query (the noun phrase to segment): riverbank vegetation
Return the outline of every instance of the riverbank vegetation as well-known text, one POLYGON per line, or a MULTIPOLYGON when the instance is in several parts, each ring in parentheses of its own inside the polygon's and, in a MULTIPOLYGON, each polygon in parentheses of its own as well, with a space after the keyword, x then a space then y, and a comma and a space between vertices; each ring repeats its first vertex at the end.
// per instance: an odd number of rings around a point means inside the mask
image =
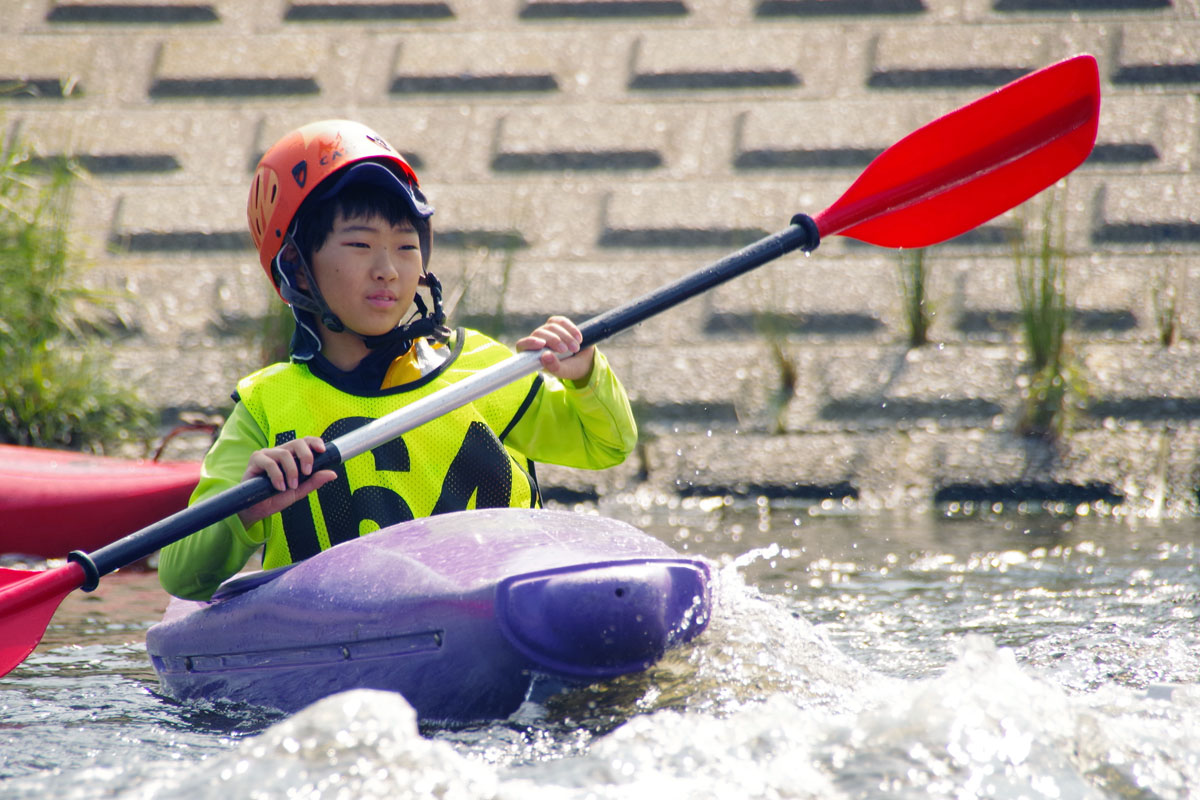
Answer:
POLYGON ((1041 205, 1037 223, 1030 222, 1029 213, 1036 213, 1036 207, 1025 205, 1018 217, 1018 231, 1013 240, 1013 253, 1019 301, 1019 320, 1025 348, 1027 373, 1022 377, 1021 387, 1024 406, 1017 428, 1021 434, 1052 439, 1062 434, 1086 403, 1088 393, 1080 363, 1071 348, 1068 336, 1073 308, 1069 298, 1064 214, 1065 204, 1061 195, 1051 190, 1041 205))
POLYGON ((924 248, 899 251, 899 272, 903 317, 907 326, 907 343, 910 348, 916 348, 929 344, 929 331, 933 321, 934 310, 927 296, 928 290, 929 269, 925 259, 926 252, 924 248))
POLYGON ((109 368, 105 340, 110 335, 102 321, 111 317, 104 295, 81 286, 79 256, 71 249, 68 233, 73 190, 81 176, 77 165, 67 158, 38 158, 19 140, 5 142, 0 150, 0 286, 0 413, 0 442, 103 452, 122 443, 153 437, 153 416, 130 387, 118 385, 109 368))

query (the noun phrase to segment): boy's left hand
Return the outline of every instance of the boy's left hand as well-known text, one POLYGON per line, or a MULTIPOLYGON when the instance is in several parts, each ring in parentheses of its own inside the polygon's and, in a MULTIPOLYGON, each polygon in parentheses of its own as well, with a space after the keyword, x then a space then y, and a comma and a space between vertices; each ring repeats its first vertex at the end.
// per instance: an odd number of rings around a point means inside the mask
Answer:
POLYGON ((584 383, 589 377, 594 363, 594 346, 579 350, 583 335, 571 320, 562 316, 551 316, 547 321, 527 336, 516 342, 516 350, 521 351, 547 349, 552 352, 542 353, 540 362, 543 369, 559 378, 584 383), (557 354, 575 354, 560 359, 557 354))

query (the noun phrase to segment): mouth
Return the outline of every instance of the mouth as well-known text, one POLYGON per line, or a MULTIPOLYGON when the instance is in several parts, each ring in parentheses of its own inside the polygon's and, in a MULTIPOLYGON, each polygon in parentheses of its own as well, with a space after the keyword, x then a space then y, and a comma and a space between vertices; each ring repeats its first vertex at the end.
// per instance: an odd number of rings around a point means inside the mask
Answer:
POLYGON ((368 303, 374 306, 384 308, 392 306, 397 302, 396 296, 390 292, 376 292, 368 295, 366 299, 368 303))

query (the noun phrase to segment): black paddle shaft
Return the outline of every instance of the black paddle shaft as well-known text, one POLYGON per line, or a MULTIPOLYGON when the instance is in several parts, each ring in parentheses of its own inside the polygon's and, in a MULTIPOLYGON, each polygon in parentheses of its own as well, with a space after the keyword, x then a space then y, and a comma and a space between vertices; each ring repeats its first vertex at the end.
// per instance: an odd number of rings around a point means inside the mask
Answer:
MULTIPOLYGON (((722 283, 798 249, 809 253, 819 245, 820 233, 816 223, 807 215, 799 214, 793 217, 788 228, 763 238, 712 264, 617 308, 592 318, 580 326, 584 347, 590 346, 722 283)), ((276 492, 266 475, 259 475, 180 511, 137 532, 88 554, 81 551, 73 551, 68 557, 83 568, 87 578, 82 587, 86 592, 96 588, 101 577, 148 556, 165 545, 174 542, 271 497, 276 492)), ((343 459, 336 442, 327 443, 327 450, 316 458, 312 471, 336 467, 343 459)))
POLYGON ((81 588, 88 592, 96 588, 100 577, 147 557, 166 544, 176 541, 271 497, 276 492, 267 475, 263 474, 239 484, 219 494, 197 503, 89 554, 81 551, 72 551, 67 558, 83 567, 87 579, 81 588))
POLYGON ((812 218, 804 214, 796 214, 788 228, 763 238, 728 256, 642 297, 590 319, 579 326, 583 337, 582 348, 593 345, 673 306, 797 249, 807 252, 815 251, 820 241, 820 232, 812 218))

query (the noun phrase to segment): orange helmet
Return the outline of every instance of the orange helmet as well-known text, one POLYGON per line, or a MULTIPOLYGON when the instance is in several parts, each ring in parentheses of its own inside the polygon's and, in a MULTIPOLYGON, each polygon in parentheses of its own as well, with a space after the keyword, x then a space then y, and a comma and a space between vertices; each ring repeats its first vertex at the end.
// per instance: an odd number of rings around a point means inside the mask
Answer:
POLYGON ((418 236, 424 268, 428 266, 431 244, 430 207, 420 189, 415 171, 382 137, 363 124, 345 120, 326 120, 305 125, 279 139, 260 159, 252 184, 247 209, 250 230, 261 264, 280 297, 291 306, 297 323, 292 342, 292 358, 307 361, 322 347, 316 328, 317 319, 331 330, 356 333, 371 347, 420 336, 447 337, 440 282, 425 268, 422 281, 431 295, 433 307, 430 312, 419 294, 413 298, 420 319, 405 324, 386 334, 370 337, 350 330, 337 318, 323 298, 303 254, 299 254, 298 264, 282 264, 279 257, 286 244, 294 240, 297 213, 308 198, 326 199, 334 196, 350 183, 365 183, 378 186, 402 198, 411 212, 418 236), (308 274, 308 290, 298 290, 293 272, 298 268, 308 274))
POLYGON ((420 189, 417 175, 407 161, 378 134, 365 125, 347 120, 324 120, 303 126, 284 136, 265 153, 258 164, 249 195, 247 211, 250 231, 262 265, 274 285, 273 267, 301 205, 320 186, 322 196, 331 196, 350 180, 363 180, 392 189, 407 202, 415 218, 424 263, 428 264, 430 245, 429 218, 433 212, 420 189), (339 177, 324 185, 336 173, 339 177), (351 168, 357 164, 364 168, 351 168))

